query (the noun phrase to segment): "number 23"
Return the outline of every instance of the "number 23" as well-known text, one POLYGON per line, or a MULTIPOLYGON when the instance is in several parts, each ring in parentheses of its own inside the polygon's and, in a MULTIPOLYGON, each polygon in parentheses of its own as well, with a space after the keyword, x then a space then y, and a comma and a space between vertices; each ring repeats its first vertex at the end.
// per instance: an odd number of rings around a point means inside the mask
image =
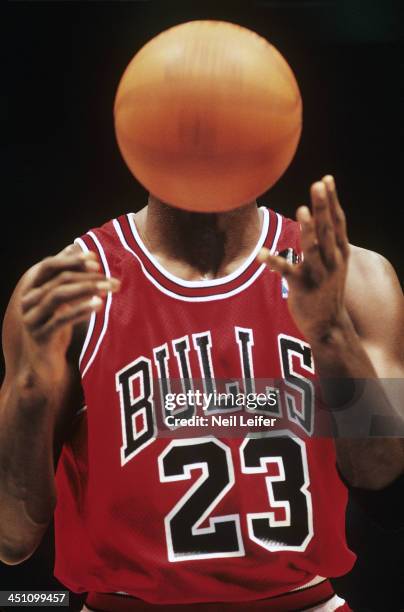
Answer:
MULTIPOLYGON (((169 560, 173 562, 196 559, 243 556, 245 552, 241 531, 241 516, 237 514, 214 517, 210 514, 235 484, 234 468, 230 447, 215 438, 198 438, 172 441, 158 458, 161 483, 190 479, 193 470, 200 470, 201 474, 165 518, 165 529, 169 560), (210 516, 207 527, 200 526, 210 516)), ((239 449, 242 474, 268 474, 268 464, 277 464, 278 474, 265 476, 270 509, 257 513, 246 513, 248 535, 252 541, 271 552, 286 550, 293 551, 304 551, 313 536, 313 526, 311 494, 308 490, 309 480, 306 449, 303 441, 291 435, 286 431, 258 435, 251 434, 244 439, 239 449), (276 508, 283 508, 284 519, 276 518, 275 513, 276 508)))

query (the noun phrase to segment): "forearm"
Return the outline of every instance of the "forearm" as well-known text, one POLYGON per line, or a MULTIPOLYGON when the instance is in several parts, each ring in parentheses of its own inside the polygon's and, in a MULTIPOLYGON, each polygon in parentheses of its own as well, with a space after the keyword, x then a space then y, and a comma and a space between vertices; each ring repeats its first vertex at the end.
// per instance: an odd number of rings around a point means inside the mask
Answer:
POLYGON ((54 385, 41 383, 37 374, 27 367, 13 382, 2 389, 0 408, 0 558, 7 563, 18 562, 30 554, 39 542, 53 514, 56 499, 54 479, 54 455, 53 450, 56 419, 63 395, 64 384, 54 385))
POLYGON ((332 411, 335 424, 337 457, 340 470, 347 481, 353 486, 372 489, 384 488, 404 471, 404 446, 401 438, 371 437, 372 433, 382 437, 383 430, 371 431, 372 423, 386 421, 402 423, 403 415, 389 400, 366 353, 347 313, 342 318, 331 330, 319 337, 310 339, 316 368, 325 402, 332 411))
POLYGON ((54 475, 57 457, 69 433, 75 409, 82 398, 81 376, 78 367, 79 357, 91 313, 102 307, 102 296, 119 288, 118 279, 106 279, 93 253, 83 254, 80 248, 70 245, 56 256, 46 258, 29 270, 19 281, 8 306, 3 325, 3 345, 6 367, 6 377, 2 387, 0 401, 0 559, 9 563, 18 563, 31 554, 38 544, 53 514, 56 498, 54 475))

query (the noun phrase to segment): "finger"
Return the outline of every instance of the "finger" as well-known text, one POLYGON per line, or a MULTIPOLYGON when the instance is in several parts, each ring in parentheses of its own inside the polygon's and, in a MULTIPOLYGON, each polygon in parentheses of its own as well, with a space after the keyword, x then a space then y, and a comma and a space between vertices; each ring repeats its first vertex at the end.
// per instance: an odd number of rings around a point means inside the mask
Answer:
POLYGON ((95 254, 91 252, 83 253, 67 254, 63 252, 58 255, 44 259, 39 265, 34 278, 31 284, 32 287, 40 286, 64 270, 77 271, 99 271, 100 267, 95 254))
POLYGON ((267 248, 262 248, 258 254, 257 259, 261 263, 265 263, 269 269, 278 272, 282 276, 286 278, 290 277, 294 270, 294 266, 288 262, 282 257, 276 256, 271 254, 267 248))
POLYGON ((344 257, 348 256, 349 246, 349 242, 347 234, 346 221, 345 214, 340 204, 337 193, 334 179, 330 174, 321 179, 326 186, 330 203, 330 209, 333 222, 336 242, 344 257))
POLYGON ((310 268, 310 275, 320 281, 325 272, 324 267, 320 253, 320 249, 316 233, 314 220, 308 207, 306 206, 300 206, 296 213, 296 218, 301 227, 301 232, 300 241, 303 254, 304 266, 306 268, 310 268))
POLYGON ((314 222, 317 240, 319 245, 319 252, 323 262, 327 268, 333 268, 336 263, 336 243, 333 220, 331 216, 330 205, 327 189, 324 183, 319 181, 313 184, 310 189, 314 222))
POLYGON ((66 325, 74 325, 79 322, 89 318, 92 313, 98 311, 101 307, 103 302, 101 298, 97 296, 94 296, 90 299, 75 305, 67 305, 62 309, 55 313, 53 317, 43 326, 32 332, 33 337, 38 341, 47 341, 52 333, 66 325))
POLYGON ((100 281, 90 281, 58 286, 51 292, 36 306, 27 311, 24 317, 25 325, 30 329, 43 325, 48 319, 52 318, 53 314, 62 306, 63 308, 86 298, 93 296, 105 296, 109 291, 114 292, 119 289, 119 281, 113 278, 100 281))
POLYGON ((75 244, 69 244, 63 249, 62 253, 66 254, 70 254, 78 252, 78 254, 81 250, 82 249, 75 244))
POLYGON ((102 281, 106 279, 105 275, 100 273, 83 272, 63 271, 54 278, 41 286, 30 289, 21 297, 21 305, 23 314, 36 305, 51 291, 59 285, 67 283, 77 283, 93 281, 94 282, 102 281))

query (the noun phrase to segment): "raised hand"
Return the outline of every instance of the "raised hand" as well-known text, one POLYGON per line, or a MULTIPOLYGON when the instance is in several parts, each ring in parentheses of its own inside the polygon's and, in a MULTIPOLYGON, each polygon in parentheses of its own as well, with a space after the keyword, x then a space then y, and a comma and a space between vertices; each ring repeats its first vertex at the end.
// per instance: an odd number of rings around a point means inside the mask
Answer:
POLYGON ((344 302, 344 295, 349 253, 345 216, 338 199, 334 180, 332 176, 325 176, 322 180, 313 184, 310 189, 312 208, 312 212, 304 205, 297 210, 296 218, 301 226, 301 243, 304 260, 294 265, 288 262, 282 257, 271 255, 267 249, 261 249, 258 259, 283 276, 289 284, 288 307, 297 325, 308 339, 321 340, 346 317, 344 302))
POLYGON ((70 246, 55 256, 46 258, 35 267, 20 297, 20 306, 22 313, 23 336, 22 340, 23 358, 32 365, 46 364, 51 371, 63 365, 65 355, 70 343, 74 325, 89 318, 92 311, 98 310, 102 305, 102 297, 110 291, 116 291, 119 287, 119 280, 107 277, 101 272, 95 254, 78 251, 74 246, 70 246))

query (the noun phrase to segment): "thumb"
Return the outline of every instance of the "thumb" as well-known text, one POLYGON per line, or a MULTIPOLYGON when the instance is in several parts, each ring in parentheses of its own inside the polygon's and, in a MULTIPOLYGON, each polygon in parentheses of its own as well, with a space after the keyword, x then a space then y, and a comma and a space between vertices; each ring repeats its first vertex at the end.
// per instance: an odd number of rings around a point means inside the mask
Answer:
POLYGON ((288 262, 282 257, 277 256, 270 253, 269 249, 263 247, 259 252, 257 257, 258 263, 265 263, 270 270, 278 272, 282 276, 286 278, 291 275, 292 269, 292 265, 288 262))

